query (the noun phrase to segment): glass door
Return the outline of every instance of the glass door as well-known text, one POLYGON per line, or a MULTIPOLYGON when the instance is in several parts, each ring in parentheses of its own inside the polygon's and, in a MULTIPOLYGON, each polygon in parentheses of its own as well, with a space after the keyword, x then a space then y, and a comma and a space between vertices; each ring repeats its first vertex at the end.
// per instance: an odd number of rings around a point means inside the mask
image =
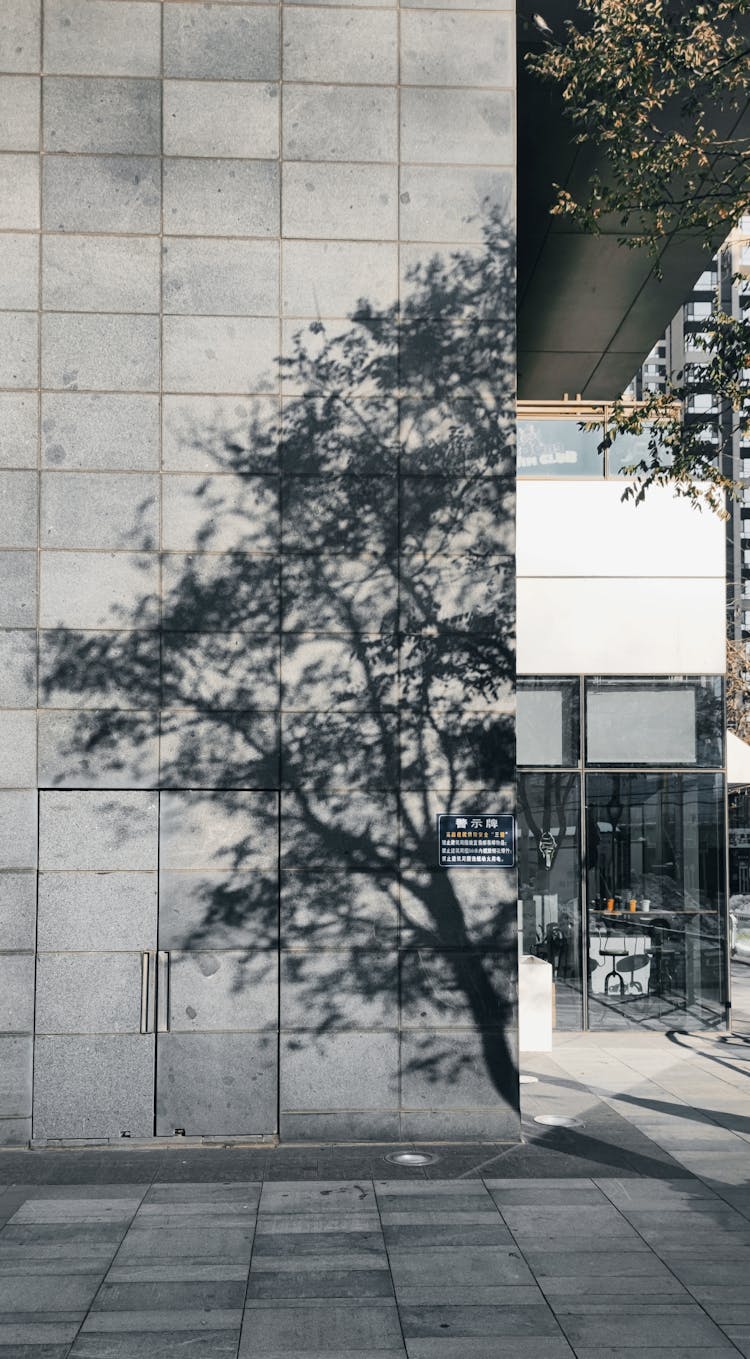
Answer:
POLYGON ((581 946, 582 934, 581 897, 580 774, 568 771, 524 773, 519 771, 518 822, 519 899, 521 904, 523 952, 545 959, 552 965, 554 992, 553 1024, 557 1030, 579 1030, 583 1027, 581 946))
POLYGON ((587 832, 589 931, 589 1027, 609 1029, 634 1025, 652 1028, 706 1028, 723 1024, 724 827, 721 774, 710 773, 600 773, 587 775, 587 832))

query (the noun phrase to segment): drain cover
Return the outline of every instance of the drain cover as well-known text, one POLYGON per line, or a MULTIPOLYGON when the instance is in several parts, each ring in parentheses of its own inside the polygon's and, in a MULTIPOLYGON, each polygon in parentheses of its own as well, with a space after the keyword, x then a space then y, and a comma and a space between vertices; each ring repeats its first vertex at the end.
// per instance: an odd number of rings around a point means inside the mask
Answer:
POLYGON ((521 1074, 519 1077, 519 1084, 530 1084, 538 1082, 538 1078, 533 1075, 521 1074))
POLYGON ((387 1154, 384 1159, 389 1162, 397 1165, 415 1167, 419 1167, 433 1164, 439 1160, 438 1155, 412 1151, 405 1151, 387 1154))
POLYGON ((533 1122, 547 1126, 567 1128, 584 1127, 582 1120, 573 1117, 553 1114, 542 1114, 534 1116, 533 1122))

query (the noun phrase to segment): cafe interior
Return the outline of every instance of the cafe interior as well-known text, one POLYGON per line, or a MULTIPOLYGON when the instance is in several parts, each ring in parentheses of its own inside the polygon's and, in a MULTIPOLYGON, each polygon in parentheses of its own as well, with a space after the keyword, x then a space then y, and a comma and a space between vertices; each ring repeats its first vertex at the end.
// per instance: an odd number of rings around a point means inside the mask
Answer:
POLYGON ((520 677, 518 683, 518 808, 519 922, 523 954, 546 960, 552 968, 554 1026, 558 1030, 643 1028, 680 1030, 722 1028, 727 1024, 726 807, 723 680, 720 676, 630 677, 520 677))

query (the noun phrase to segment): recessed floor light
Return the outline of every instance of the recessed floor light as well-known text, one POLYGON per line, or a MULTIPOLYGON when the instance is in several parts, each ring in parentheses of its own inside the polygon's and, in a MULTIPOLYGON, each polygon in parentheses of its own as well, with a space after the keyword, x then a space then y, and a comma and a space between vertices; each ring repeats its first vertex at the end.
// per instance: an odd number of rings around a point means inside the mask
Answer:
POLYGON ((419 1167, 433 1164, 437 1162, 439 1158, 434 1154, 411 1151, 388 1153, 384 1159, 389 1162, 400 1166, 419 1167))
POLYGON ((533 1122, 546 1126, 567 1128, 584 1127, 582 1120, 573 1117, 553 1114, 542 1114, 534 1116, 533 1122))
POLYGON ((519 1084, 527 1084, 538 1083, 538 1078, 533 1075, 521 1074, 519 1078, 519 1084))

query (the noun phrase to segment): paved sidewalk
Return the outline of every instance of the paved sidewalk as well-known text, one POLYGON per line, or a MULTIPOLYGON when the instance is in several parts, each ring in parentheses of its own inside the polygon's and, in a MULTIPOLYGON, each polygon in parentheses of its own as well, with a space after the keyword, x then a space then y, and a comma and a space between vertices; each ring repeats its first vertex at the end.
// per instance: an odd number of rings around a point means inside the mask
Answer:
POLYGON ((559 1036, 552 1053, 527 1057, 523 1067, 538 1083, 525 1085, 525 1142, 521 1147, 493 1144, 435 1148, 441 1159, 426 1171, 396 1169, 384 1162, 385 1147, 335 1147, 5 1152, 0 1158, 0 1359, 279 1359, 599 1359, 720 1359, 750 1352, 750 1042, 742 1038, 633 1033, 559 1036), (546 1128, 532 1121, 539 1111, 576 1116, 584 1126, 568 1130, 546 1128))

